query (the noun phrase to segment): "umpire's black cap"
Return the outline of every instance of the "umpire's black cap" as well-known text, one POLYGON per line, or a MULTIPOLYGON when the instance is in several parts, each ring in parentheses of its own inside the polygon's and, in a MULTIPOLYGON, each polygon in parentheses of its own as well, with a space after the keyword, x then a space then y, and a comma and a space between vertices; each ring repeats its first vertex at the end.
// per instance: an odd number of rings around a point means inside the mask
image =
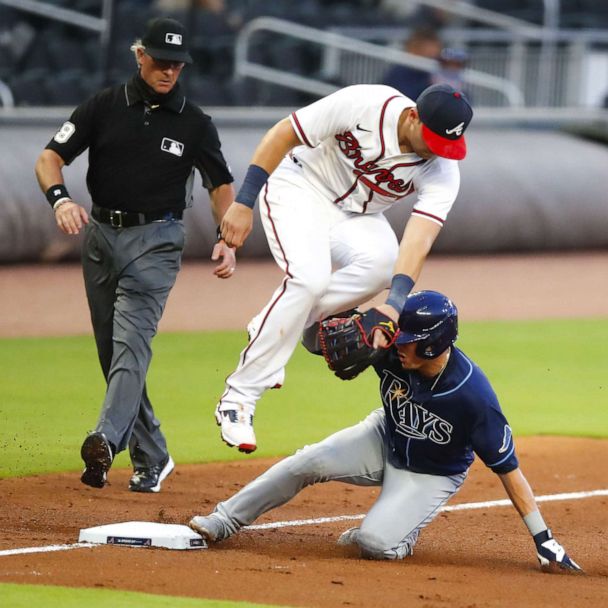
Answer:
POLYGON ((146 53, 155 59, 187 63, 192 63, 192 58, 188 51, 188 36, 184 27, 181 23, 176 20, 169 18, 156 18, 148 22, 145 33, 142 37, 142 44, 144 45, 146 53))

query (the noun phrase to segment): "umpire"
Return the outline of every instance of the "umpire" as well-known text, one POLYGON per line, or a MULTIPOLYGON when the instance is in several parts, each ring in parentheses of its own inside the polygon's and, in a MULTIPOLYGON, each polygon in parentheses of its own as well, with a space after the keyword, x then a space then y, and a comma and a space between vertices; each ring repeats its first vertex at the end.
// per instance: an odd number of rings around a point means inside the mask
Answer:
MULTIPOLYGON (((218 225, 234 197, 232 176, 221 151, 217 130, 209 117, 186 99, 177 81, 185 64, 191 62, 184 25, 172 19, 161 18, 150 21, 142 38, 132 45, 139 70, 127 83, 102 90, 76 108, 43 151, 36 163, 36 177, 54 212, 59 230, 76 236, 84 226, 82 260, 85 285, 100 363, 108 385, 96 429, 85 438, 80 452, 86 466, 80 481, 95 488, 103 488, 114 457, 128 446, 134 470, 128 489, 137 492, 157 492, 174 467, 146 390, 146 377, 152 354, 151 343, 181 263, 184 240, 183 211, 191 204, 194 169, 198 169, 209 193, 213 214, 218 225), (70 197, 63 180, 62 168, 87 148, 90 152, 87 185, 93 202, 91 215, 70 197)), ((229 278, 235 270, 235 252, 221 240, 213 248, 212 259, 218 262, 213 273, 220 278, 229 278)))

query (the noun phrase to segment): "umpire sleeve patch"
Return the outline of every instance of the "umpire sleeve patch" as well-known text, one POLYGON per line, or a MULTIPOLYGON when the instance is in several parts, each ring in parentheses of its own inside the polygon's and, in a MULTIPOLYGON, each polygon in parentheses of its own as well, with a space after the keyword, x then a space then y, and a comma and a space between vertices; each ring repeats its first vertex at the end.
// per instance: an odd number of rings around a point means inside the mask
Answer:
POLYGON ((71 137, 75 133, 76 129, 75 125, 71 121, 66 121, 62 126, 57 132, 53 138, 54 141, 60 144, 66 143, 71 137))

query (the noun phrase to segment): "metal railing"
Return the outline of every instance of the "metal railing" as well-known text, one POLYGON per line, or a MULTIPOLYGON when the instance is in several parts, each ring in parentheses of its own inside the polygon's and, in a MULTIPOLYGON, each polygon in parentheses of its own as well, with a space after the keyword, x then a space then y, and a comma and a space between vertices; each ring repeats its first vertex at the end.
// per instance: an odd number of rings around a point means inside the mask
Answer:
MULTIPOLYGON (((77 11, 56 6, 37 0, 0 0, 0 5, 4 5, 15 9, 72 25, 100 33, 105 30, 107 21, 104 17, 100 18, 91 16, 77 11)), ((104 8, 108 3, 104 0, 104 8)))
MULTIPOLYGON (((517 18, 479 7, 473 4, 459 0, 414 0, 415 4, 439 9, 466 19, 509 31, 520 36, 539 40, 543 38, 546 29, 517 18)), ((559 0, 543 0, 545 11, 545 26, 554 23, 555 3, 557 3, 557 11, 559 15, 559 0)))
MULTIPOLYGON (((261 17, 248 22, 239 33, 236 44, 235 61, 235 76, 240 77, 250 77, 305 92, 324 96, 337 90, 339 86, 330 82, 303 76, 252 61, 248 55, 252 37, 258 33, 265 31, 320 45, 327 49, 342 51, 390 64, 404 65, 430 72, 436 71, 439 66, 438 62, 396 49, 350 38, 334 32, 325 31, 271 17, 261 17)), ((479 87, 486 88, 502 94, 510 106, 521 106, 524 102, 523 92, 509 80, 473 69, 463 70, 462 78, 465 83, 479 87)))
POLYGON ((24 12, 44 17, 48 19, 72 25, 87 30, 98 33, 100 37, 101 70, 105 81, 108 75, 109 65, 109 53, 112 35, 112 24, 116 0, 101 0, 101 17, 94 17, 81 12, 56 6, 37 0, 0 0, 0 4, 24 12))
MULTIPOLYGON (((520 38, 510 32, 484 28, 466 29, 451 27, 441 31, 442 40, 446 45, 469 49, 471 67, 508 79, 524 92, 525 105, 542 107, 589 106, 597 105, 598 101, 591 100, 589 89, 605 87, 608 94, 608 30, 552 30, 544 34, 544 41, 550 43, 550 48, 536 40, 520 38), (604 58, 605 68, 600 67, 602 57, 604 58)), ((386 27, 368 28, 352 27, 335 27, 334 32, 350 38, 371 41, 381 45, 396 47, 400 46, 408 32, 400 27, 386 27)), ((500 105, 499 101, 487 91, 473 90, 476 105, 500 105)), ((361 77, 358 73, 342 66, 346 78, 355 79, 361 77)), ((339 57, 331 60, 337 62, 339 57)))
POLYGON ((14 103, 14 99, 10 87, 4 82, 0 79, 0 101, 3 108, 13 108, 15 104, 14 103))

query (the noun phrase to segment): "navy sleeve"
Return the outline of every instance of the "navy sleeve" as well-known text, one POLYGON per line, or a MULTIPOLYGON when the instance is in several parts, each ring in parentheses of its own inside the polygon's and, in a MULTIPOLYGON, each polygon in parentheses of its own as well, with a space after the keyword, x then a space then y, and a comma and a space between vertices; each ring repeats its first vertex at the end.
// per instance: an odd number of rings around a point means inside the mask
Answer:
POLYGON ((208 190, 212 190, 221 185, 232 183, 234 179, 221 151, 221 146, 219 136, 216 128, 208 117, 206 117, 199 149, 195 160, 195 164, 201 175, 204 187, 208 190))
POLYGON ((501 410, 494 392, 489 389, 483 400, 477 403, 475 409, 475 419, 471 435, 472 446, 475 452, 494 473, 504 474, 516 469, 519 465, 516 453, 511 429, 504 415, 501 410))
POLYGON ((56 152, 64 161, 68 165, 91 144, 91 138, 95 125, 95 108, 97 104, 97 97, 93 97, 80 105, 74 110, 69 120, 64 123, 54 136, 52 140, 47 144, 46 149, 50 149, 56 152))

